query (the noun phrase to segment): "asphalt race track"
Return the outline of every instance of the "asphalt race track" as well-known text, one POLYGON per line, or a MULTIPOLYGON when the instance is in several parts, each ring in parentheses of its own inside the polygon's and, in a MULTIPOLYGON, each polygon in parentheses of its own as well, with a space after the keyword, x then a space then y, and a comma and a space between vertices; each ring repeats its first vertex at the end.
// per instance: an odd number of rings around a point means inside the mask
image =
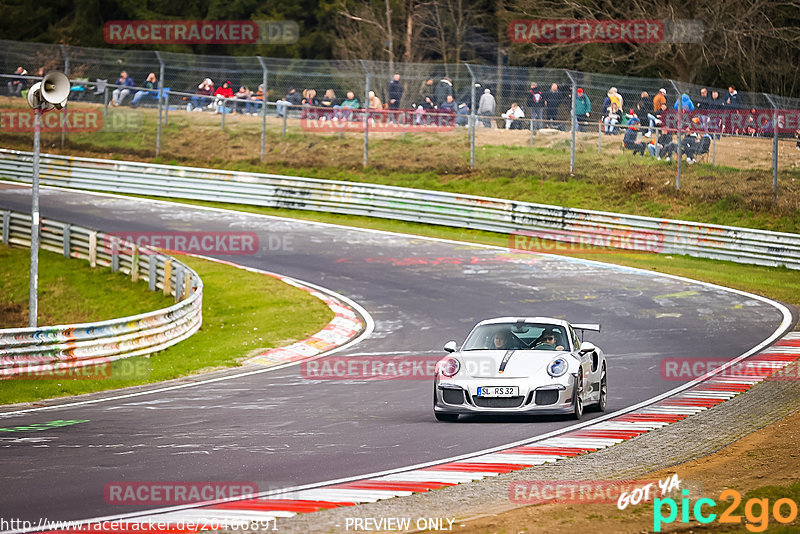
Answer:
MULTIPOLYGON (((461 342, 477 320, 500 315, 549 315, 577 322, 602 322, 603 333, 588 336, 606 351, 609 364, 609 411, 621 409, 676 387, 681 383, 662 379, 658 364, 666 357, 736 358, 770 336, 781 325, 782 313, 768 303, 714 287, 614 266, 370 231, 116 197, 42 189, 41 216, 112 232, 215 231, 256 231, 262 246, 258 254, 220 257, 321 285, 357 301, 375 320, 375 334, 341 354, 443 355, 441 348, 450 338, 461 342)), ((199 386, 82 406, 0 416, 2 428, 76 418, 87 422, 45 431, 0 434, 0 469, 3 473, 2 516, 35 521, 91 518, 154 508, 106 505, 103 490, 107 483, 121 481, 249 481, 266 491, 368 473, 455 456, 531 437, 572 424, 560 418, 463 418, 458 424, 436 423, 431 408, 432 380, 304 380, 298 366, 199 386)), ((30 189, 0 183, 0 208, 30 212, 30 189)))

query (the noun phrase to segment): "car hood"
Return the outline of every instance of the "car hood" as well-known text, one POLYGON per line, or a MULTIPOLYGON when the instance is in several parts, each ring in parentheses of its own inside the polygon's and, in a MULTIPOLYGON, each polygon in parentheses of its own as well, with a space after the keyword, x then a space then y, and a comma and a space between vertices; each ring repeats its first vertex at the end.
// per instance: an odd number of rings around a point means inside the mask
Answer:
POLYGON ((547 373, 547 366, 558 356, 564 356, 569 363, 573 358, 569 352, 540 350, 516 350, 512 351, 500 350, 476 350, 461 352, 462 371, 465 375, 475 378, 507 378, 550 377, 547 373), (505 359, 505 364, 501 373, 500 369, 505 359))

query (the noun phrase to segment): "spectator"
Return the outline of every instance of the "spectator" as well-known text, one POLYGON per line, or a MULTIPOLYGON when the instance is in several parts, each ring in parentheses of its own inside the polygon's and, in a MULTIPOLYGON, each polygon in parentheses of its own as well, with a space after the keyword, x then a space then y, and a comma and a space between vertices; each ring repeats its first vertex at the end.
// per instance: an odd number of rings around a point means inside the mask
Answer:
POLYGON ((401 102, 404 90, 403 86, 400 82, 400 77, 399 73, 395 73, 392 80, 390 82, 388 88, 388 98, 387 107, 390 111, 389 116, 389 120, 392 124, 396 124, 398 112, 397 111, 400 107, 401 102))
POLYGON ((143 97, 149 94, 154 95, 156 94, 153 90, 157 89, 157 83, 156 76, 152 71, 146 79, 144 86, 147 90, 141 90, 136 92, 133 97, 131 104, 132 108, 136 108, 143 97))
POLYGON ((700 96, 698 99, 695 107, 698 112, 699 124, 702 129, 707 130, 710 118, 709 113, 712 109, 712 105, 711 98, 708 94, 708 89, 704 87, 700 91, 700 96))
POLYGON ((263 84, 259 84, 256 93, 251 93, 249 99, 251 102, 253 110, 253 115, 257 115, 259 110, 265 99, 264 90, 263 84))
POLYGON ((679 101, 681 110, 685 113, 689 113, 694 112, 695 106, 688 94, 683 93, 678 101, 677 99, 673 106, 675 110, 679 110, 679 101))
POLYGON ((664 138, 665 142, 664 143, 661 151, 661 155, 658 159, 661 159, 662 155, 665 161, 669 162, 672 154, 677 151, 677 146, 675 142, 673 142, 672 133, 665 133, 658 139, 664 138), (666 136, 669 136, 667 141, 666 136))
POLYGON ((795 148, 798 150, 800 150, 800 129, 797 129, 795 133, 795 137, 797 140, 795 148))
POLYGON ((618 132, 616 126, 620 120, 620 115, 617 103, 612 101, 603 120, 605 127, 605 134, 608 135, 617 134, 618 132))
POLYGON ((757 114, 755 108, 752 108, 748 114, 744 122, 743 133, 749 136, 755 136, 758 132, 758 128, 756 118, 757 114))
POLYGON ((368 94, 368 100, 367 107, 370 109, 375 109, 379 110, 382 109, 382 103, 379 97, 375 93, 374 91, 370 90, 368 94))
POLYGON ((653 102, 653 110, 655 113, 659 113, 661 108, 661 104, 666 102, 666 95, 667 93, 665 88, 660 88, 658 94, 654 95, 653 102))
POLYGON ((421 84, 417 96, 417 101, 421 106, 423 102, 425 102, 426 97, 431 97, 431 100, 433 100, 435 90, 434 86, 434 82, 433 78, 429 78, 421 84))
POLYGON ((332 108, 338 104, 338 100, 333 89, 327 89, 325 93, 320 101, 320 106, 324 108, 332 108))
POLYGON ((489 88, 487 88, 481 96, 479 102, 479 106, 477 112, 482 118, 481 119, 484 127, 491 128, 491 117, 495 115, 496 107, 496 101, 489 88))
POLYGON ((689 134, 687 129, 687 135, 684 136, 681 141, 681 153, 686 155, 687 163, 692 164, 696 162, 696 154, 700 148, 699 138, 696 132, 690 133, 689 134))
POLYGON ((415 124, 419 125, 424 121, 426 125, 430 123, 430 118, 429 113, 435 110, 435 106, 432 100, 431 96, 426 96, 423 103, 418 106, 415 111, 415 124))
POLYGON ((632 119, 636 118, 635 119, 639 120, 634 109, 630 109, 628 113, 625 113, 621 122, 622 125, 626 125, 630 123, 632 119))
POLYGON ((544 96, 542 94, 539 90, 536 82, 532 82, 527 98, 527 105, 531 119, 533 123, 532 127, 536 130, 543 128, 543 117, 545 102, 544 96))
POLYGON ((228 99, 233 98, 233 91, 230 81, 225 81, 221 86, 217 88, 213 95, 216 98, 215 103, 216 113, 227 113, 229 112, 227 107, 228 101, 224 99, 228 99))
POLYGON ((674 151, 673 137, 671 132, 665 130, 658 138, 657 140, 650 143, 647 148, 651 156, 656 157, 660 160, 661 156, 665 154, 665 148, 671 144, 673 147, 670 152, 674 151))
POLYGON ((121 87, 115 88, 112 93, 112 105, 117 106, 121 105, 123 101, 130 93, 129 87, 133 87, 135 85, 133 79, 129 77, 126 71, 121 71, 120 76, 116 82, 116 85, 121 87))
POLYGON ((648 130, 644 133, 645 137, 651 137, 653 129, 663 124, 665 119, 666 119, 665 114, 667 109, 666 100, 664 100, 660 105, 659 109, 647 114, 648 124, 648 130))
POLYGON ((234 112, 247 115, 255 115, 253 107, 254 105, 251 100, 252 92, 247 86, 240 86, 237 92, 232 96, 237 100, 234 104, 234 112))
POLYGON ((562 95, 556 83, 553 83, 545 98, 545 110, 547 123, 549 128, 561 129, 560 125, 557 123, 558 113, 558 109, 561 104, 562 99, 562 95))
POLYGON ((298 93, 294 87, 290 87, 288 92, 283 99, 276 103, 276 112, 279 117, 284 117, 287 109, 290 106, 300 106, 302 103, 302 96, 298 93))
POLYGON ((452 94, 446 96, 444 103, 438 106, 438 109, 441 111, 451 113, 449 112, 456 113, 456 104, 452 94))
POLYGON ((737 110, 742 107, 742 101, 740 96, 732 84, 728 89, 728 94, 725 100, 725 107, 730 109, 737 110))
POLYGON ((15 73, 16 77, 9 79, 11 80, 7 83, 8 89, 8 96, 21 96, 22 90, 27 88, 27 80, 23 77, 28 75, 28 73, 23 67, 19 66, 15 69, 14 75, 15 73))
POLYGON ((399 109, 403 93, 403 87, 400 81, 400 77, 399 73, 395 73, 392 80, 390 82, 388 88, 388 109, 393 110, 399 109))
POLYGON ((187 110, 202 111, 206 105, 206 101, 210 103, 213 99, 214 87, 213 81, 209 78, 205 78, 198 86, 196 91, 196 95, 192 97, 192 102, 191 106, 187 105, 187 110))
POLYGON ((505 130, 513 129, 517 130, 522 129, 522 123, 519 119, 524 118, 524 112, 515 101, 511 106, 506 113, 502 114, 502 117, 506 119, 505 124, 505 130))
POLYGON ((469 108, 465 102, 461 102, 458 106, 456 111, 456 115, 455 124, 458 126, 468 126, 468 117, 470 112, 469 108))
POLYGON ((576 92, 575 113, 578 127, 578 131, 582 132, 586 130, 586 123, 588 122, 591 110, 591 104, 589 99, 584 93, 583 88, 577 88, 576 92))
POLYGON ((641 119, 645 117, 654 110, 651 109, 652 105, 652 100, 649 96, 648 91, 641 91, 640 99, 635 108, 636 113, 637 117, 641 119))
POLYGON ((623 99, 621 95, 618 91, 616 87, 611 87, 607 93, 607 97, 608 103, 604 108, 609 109, 612 102, 617 104, 617 109, 620 110, 624 109, 623 106, 623 99))
POLYGON ((317 95, 316 90, 312 88, 308 88, 303 91, 302 105, 314 107, 320 107, 320 102, 316 95, 317 95))
POLYGON ((361 106, 360 101, 357 99, 352 91, 348 91, 346 94, 346 98, 338 108, 345 110, 340 116, 345 120, 351 120, 353 117, 353 109, 359 109, 361 106))
POLYGON ((435 92, 435 96, 434 100, 437 106, 441 108, 443 104, 447 102, 447 96, 454 96, 454 91, 452 82, 449 77, 443 77, 439 82, 436 87, 435 92))
MULTIPOLYGON (((640 124, 640 120, 634 116, 629 122, 623 138, 623 144, 626 149, 632 150, 634 157, 637 153, 642 156, 644 155, 645 147, 645 143, 637 142, 638 130, 640 124)), ((649 104, 649 98, 648 100, 648 106, 649 104)))

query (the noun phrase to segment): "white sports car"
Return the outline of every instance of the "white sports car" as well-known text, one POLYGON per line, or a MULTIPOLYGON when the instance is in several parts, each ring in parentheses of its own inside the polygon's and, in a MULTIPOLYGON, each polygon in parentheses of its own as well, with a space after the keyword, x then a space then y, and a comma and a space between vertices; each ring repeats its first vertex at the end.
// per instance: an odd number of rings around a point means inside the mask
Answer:
POLYGON ((450 354, 438 363, 434 384, 434 414, 438 421, 455 421, 460 414, 569 414, 576 419, 582 418, 584 408, 605 411, 607 399, 607 366, 603 351, 589 341, 581 341, 575 331, 595 331, 600 332, 600 324, 571 324, 563 320, 542 317, 522 318, 504 317, 481 321, 473 328, 459 351, 454 340, 449 342, 443 348, 450 354))

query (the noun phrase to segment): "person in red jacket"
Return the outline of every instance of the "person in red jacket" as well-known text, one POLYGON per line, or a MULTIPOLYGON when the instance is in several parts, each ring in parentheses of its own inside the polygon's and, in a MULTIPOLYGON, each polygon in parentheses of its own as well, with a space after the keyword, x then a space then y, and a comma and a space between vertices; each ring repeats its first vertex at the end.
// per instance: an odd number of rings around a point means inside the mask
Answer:
POLYGON ((221 99, 228 98, 233 98, 234 93, 230 81, 225 81, 221 86, 217 88, 213 95, 217 98, 215 102, 216 112, 219 113, 226 113, 230 111, 227 108, 227 102, 221 99))

